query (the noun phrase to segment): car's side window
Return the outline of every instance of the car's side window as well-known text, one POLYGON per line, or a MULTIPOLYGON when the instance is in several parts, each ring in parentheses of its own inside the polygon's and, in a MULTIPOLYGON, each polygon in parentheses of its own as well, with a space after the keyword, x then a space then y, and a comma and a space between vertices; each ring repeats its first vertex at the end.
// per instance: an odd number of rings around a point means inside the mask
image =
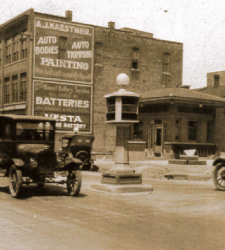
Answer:
POLYGON ((7 124, 5 127, 5 139, 11 139, 12 135, 12 128, 11 124, 7 124))
POLYGON ((5 130, 4 132, 4 127, 3 123, 0 123, 0 140, 2 140, 4 136, 5 130))

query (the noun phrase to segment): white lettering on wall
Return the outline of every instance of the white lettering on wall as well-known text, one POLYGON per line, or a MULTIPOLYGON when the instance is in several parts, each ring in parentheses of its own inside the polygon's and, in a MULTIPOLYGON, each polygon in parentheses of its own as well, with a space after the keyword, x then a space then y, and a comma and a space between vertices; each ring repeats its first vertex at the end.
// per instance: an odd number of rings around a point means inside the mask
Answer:
POLYGON ((59 59, 45 58, 41 57, 41 62, 40 64, 44 66, 49 66, 53 67, 66 68, 76 69, 87 70, 89 69, 89 65, 88 63, 80 62, 76 62, 67 60, 59 59))
POLYGON ((44 105, 53 106, 66 107, 83 108, 89 108, 89 101, 87 100, 76 100, 72 99, 54 98, 50 97, 52 98, 47 97, 43 98, 44 97, 37 96, 36 99, 36 105, 44 105))

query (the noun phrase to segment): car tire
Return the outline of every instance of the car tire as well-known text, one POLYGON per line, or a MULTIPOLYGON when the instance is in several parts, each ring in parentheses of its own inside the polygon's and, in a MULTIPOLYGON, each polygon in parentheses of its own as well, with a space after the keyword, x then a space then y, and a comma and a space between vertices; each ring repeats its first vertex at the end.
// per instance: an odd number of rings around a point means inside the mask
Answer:
POLYGON ((17 169, 15 165, 13 165, 10 167, 9 174, 9 190, 13 198, 17 198, 19 197, 21 193, 22 183, 23 182, 22 175, 22 171, 17 169))
POLYGON ((67 180, 67 186, 68 194, 71 196, 78 196, 80 192, 82 181, 81 171, 74 171, 68 175, 67 180))
POLYGON ((221 163, 218 163, 214 168, 213 173, 213 177, 212 175, 213 182, 216 188, 217 189, 223 191, 225 191, 225 164, 221 163))

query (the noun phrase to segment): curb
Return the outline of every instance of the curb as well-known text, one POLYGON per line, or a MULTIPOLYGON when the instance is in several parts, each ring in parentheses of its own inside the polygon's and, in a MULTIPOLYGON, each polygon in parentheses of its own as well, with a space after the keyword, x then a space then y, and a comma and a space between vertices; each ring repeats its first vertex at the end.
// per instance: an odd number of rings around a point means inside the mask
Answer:
POLYGON ((200 181, 208 181, 212 179, 212 177, 210 175, 198 174, 179 173, 168 173, 163 176, 169 180, 183 180, 200 181))

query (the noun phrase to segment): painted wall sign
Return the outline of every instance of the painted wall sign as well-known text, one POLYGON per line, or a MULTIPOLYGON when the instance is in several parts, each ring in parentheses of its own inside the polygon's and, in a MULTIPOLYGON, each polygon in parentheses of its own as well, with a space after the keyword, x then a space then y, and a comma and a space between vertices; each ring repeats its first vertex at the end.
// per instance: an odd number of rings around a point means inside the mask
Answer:
POLYGON ((34 55, 34 77, 39 78, 45 78, 70 81, 91 84, 93 77, 93 28, 88 26, 66 23, 53 20, 39 18, 35 18, 34 55))
POLYGON ((72 84, 58 83, 38 81, 34 81, 34 115, 38 115, 55 118, 57 121, 56 126, 57 130, 66 131, 73 131, 75 127, 79 128, 79 132, 91 132, 91 118, 92 96, 92 86, 84 85, 72 84))

